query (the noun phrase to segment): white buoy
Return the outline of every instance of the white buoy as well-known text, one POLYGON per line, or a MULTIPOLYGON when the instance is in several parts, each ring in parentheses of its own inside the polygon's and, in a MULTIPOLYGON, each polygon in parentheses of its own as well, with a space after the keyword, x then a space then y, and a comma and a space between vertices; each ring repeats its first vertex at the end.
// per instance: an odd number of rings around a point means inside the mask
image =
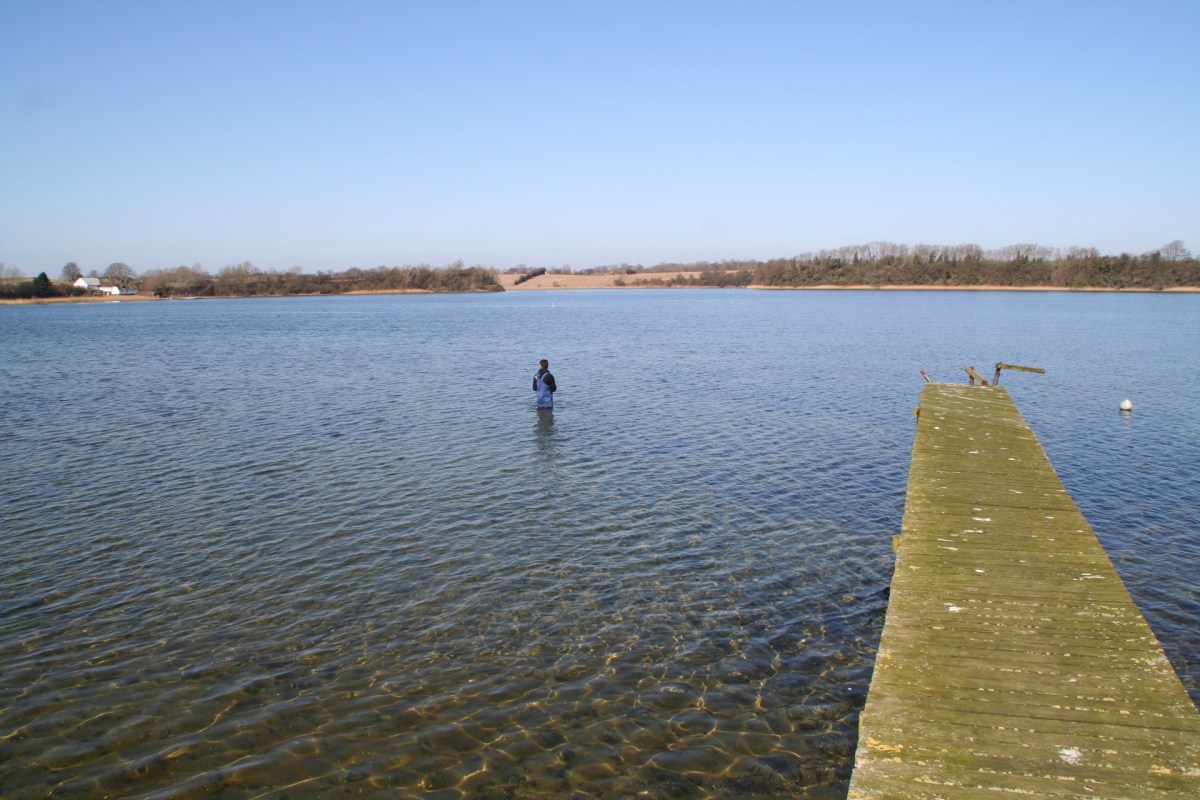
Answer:
POLYGON ((1125 411, 1131 411, 1133 407, 1133 402, 1129 399, 1125 399, 1119 404, 1120 410, 1125 411))

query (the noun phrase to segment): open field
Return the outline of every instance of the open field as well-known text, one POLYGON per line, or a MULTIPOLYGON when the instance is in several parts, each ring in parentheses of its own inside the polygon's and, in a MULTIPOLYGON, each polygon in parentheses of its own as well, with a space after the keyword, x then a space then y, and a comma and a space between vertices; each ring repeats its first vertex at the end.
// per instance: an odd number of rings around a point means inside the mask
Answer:
POLYGON ((575 289, 645 288, 649 286, 660 285, 681 277, 693 278, 703 274, 699 272, 662 272, 651 273, 598 275, 568 274, 544 274, 516 285, 518 274, 497 274, 497 280, 505 290, 575 289))

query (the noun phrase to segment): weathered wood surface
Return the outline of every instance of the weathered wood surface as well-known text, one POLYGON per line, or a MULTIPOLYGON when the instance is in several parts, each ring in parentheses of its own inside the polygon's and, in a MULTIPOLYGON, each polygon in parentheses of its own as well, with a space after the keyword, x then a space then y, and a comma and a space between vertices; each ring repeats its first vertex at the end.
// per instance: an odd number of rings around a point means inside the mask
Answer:
POLYGON ((864 713, 849 797, 860 800, 890 798, 1200 798, 1200 716, 1084 517, 1065 490, 1036 439, 1003 388, 929 383, 924 386, 888 612, 864 713))

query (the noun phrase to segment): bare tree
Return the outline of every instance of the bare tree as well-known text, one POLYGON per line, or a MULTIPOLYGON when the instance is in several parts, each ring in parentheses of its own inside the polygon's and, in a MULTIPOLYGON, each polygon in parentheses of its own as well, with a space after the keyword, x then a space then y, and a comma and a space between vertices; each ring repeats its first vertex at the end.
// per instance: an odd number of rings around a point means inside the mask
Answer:
POLYGON ((109 265, 101 279, 110 285, 128 289, 136 278, 136 273, 126 264, 120 262, 116 262, 109 265))
POLYGON ((919 243, 912 248, 913 258, 920 263, 932 263, 937 260, 941 248, 935 245, 925 244, 919 243))
POLYGON ((1181 240, 1175 240, 1161 247, 1159 251, 1164 259, 1171 261, 1176 261, 1189 260, 1192 256, 1190 252, 1181 240))
POLYGON ((249 260, 237 264, 224 267, 218 273, 215 279, 215 283, 219 292, 223 294, 251 294, 253 285, 258 281, 262 274, 249 260))
POLYGON ((78 278, 82 277, 82 272, 76 263, 72 261, 64 265, 61 274, 61 280, 68 283, 74 283, 78 278))
POLYGON ((982 259, 984 254, 982 248, 977 244, 966 243, 944 248, 943 253, 949 253, 951 260, 957 262, 971 260, 977 261, 982 259))

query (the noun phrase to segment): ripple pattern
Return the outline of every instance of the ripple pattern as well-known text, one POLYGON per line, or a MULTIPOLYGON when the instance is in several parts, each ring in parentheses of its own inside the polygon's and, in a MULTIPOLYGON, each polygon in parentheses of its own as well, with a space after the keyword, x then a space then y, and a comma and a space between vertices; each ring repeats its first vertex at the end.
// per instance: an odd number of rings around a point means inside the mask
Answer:
MULTIPOLYGON (((986 297, 644 290, 637 292, 206 301, 0 309, 5 559, 0 564, 0 796, 9 797, 277 798, 362 796, 406 798, 843 798, 891 575, 890 539, 902 514, 918 369, 1003 357, 1050 367, 1046 380, 1013 389, 1064 479, 1113 554, 1185 679, 1195 686, 1197 597, 1185 574, 1197 564, 1195 423, 1178 397, 1123 421, 1104 406, 1114 385, 1080 396, 1068 374, 1110 313, 1102 303, 1067 319, 986 297), (561 387, 552 415, 534 410, 529 382, 538 357, 549 357, 561 387), (1119 460, 1160 478, 1132 501, 1119 460), (1165 542, 1179 555, 1174 579, 1153 562, 1165 542), (1073 337, 1046 347, 1050 319, 1073 337), (952 339, 963 316, 988 323, 952 339)), ((1177 307, 1171 335, 1198 354, 1194 301, 1177 307)), ((1166 395, 1172 371, 1162 369, 1148 377, 1166 395)), ((1153 332, 1164 311, 1155 305, 1141 320, 1153 332)))

